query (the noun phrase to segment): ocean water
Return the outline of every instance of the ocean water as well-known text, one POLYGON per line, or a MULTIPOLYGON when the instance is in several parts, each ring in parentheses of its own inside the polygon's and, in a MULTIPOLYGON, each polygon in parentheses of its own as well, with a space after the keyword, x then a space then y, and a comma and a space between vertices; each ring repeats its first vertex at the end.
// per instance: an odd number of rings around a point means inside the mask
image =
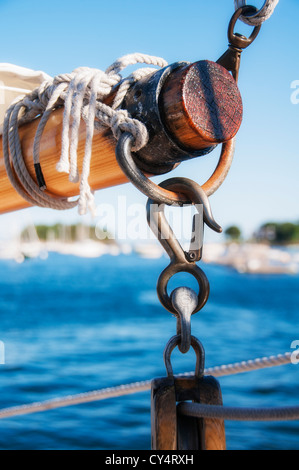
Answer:
MULTIPOLYGON (((168 262, 166 258, 155 260, 145 260, 134 255, 113 257, 105 256, 99 259, 82 259, 51 254, 48 260, 34 259, 19 265, 12 261, 0 261, 0 340, 4 342, 6 363, 0 366, 0 408, 24 404, 157 377, 164 376, 163 351, 167 341, 176 332, 176 321, 158 302, 155 290, 157 278, 168 262)), ((211 295, 208 303, 202 311, 192 317, 192 332, 203 342, 206 352, 206 366, 208 367, 291 351, 291 343, 299 338, 299 276, 275 276, 241 275, 227 268, 202 265, 211 283, 211 295)), ((129 396, 0 421, 0 450, 36 450, 55 449, 150 450, 150 391, 129 396)), ((276 406, 299 405, 298 391, 299 365, 290 365, 220 379, 224 402, 228 406, 276 406)), ((227 448, 233 450, 246 450, 299 449, 299 422, 260 423, 226 422, 227 448)), ((175 351, 172 358, 175 373, 194 370, 194 352, 183 355, 175 351)), ((184 282, 193 287, 192 280, 179 274, 170 287, 174 287, 184 282)))

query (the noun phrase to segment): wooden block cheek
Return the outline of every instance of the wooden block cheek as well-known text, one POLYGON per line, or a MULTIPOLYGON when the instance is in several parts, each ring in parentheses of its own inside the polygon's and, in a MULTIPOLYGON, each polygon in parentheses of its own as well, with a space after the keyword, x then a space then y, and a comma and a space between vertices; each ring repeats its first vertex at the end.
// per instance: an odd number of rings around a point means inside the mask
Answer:
MULTIPOLYGON (((175 379, 176 398, 176 402, 187 401, 209 405, 223 405, 222 395, 219 383, 214 377, 207 377, 199 378, 193 377, 187 378, 179 378, 175 379)), ((198 437, 198 450, 225 450, 226 446, 224 420, 204 419, 197 419, 197 425, 199 430, 198 437)))
POLYGON ((198 377, 188 377, 178 378, 169 377, 161 379, 156 379, 152 384, 152 450, 226 450, 224 421, 211 419, 201 419, 182 417, 177 417, 176 404, 183 401, 191 401, 197 403, 216 405, 223 405, 221 390, 218 381, 212 377, 196 378, 198 377))

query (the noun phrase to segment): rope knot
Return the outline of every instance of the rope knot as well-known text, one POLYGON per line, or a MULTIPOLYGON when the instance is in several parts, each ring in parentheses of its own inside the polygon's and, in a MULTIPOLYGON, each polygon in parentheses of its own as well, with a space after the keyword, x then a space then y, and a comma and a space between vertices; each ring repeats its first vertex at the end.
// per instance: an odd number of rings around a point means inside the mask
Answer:
POLYGON ((124 130, 124 124, 128 121, 129 117, 127 110, 118 110, 113 113, 110 123, 112 132, 113 132, 114 137, 118 140, 124 130))
POLYGON ((104 72, 100 70, 85 67, 81 67, 68 74, 61 74, 50 80, 45 81, 41 86, 29 94, 13 103, 6 114, 3 134, 5 159, 7 172, 13 185, 22 197, 27 200, 30 204, 57 209, 68 209, 78 205, 80 214, 85 214, 88 210, 94 214, 95 210, 94 195, 88 183, 92 153, 92 142, 95 129, 111 127, 114 137, 118 140, 123 132, 129 132, 134 138, 133 151, 138 151, 148 143, 148 133, 145 125, 137 119, 133 119, 126 110, 120 109, 128 89, 141 78, 157 70, 153 68, 140 68, 125 78, 119 73, 126 67, 140 63, 164 68, 167 64, 162 58, 139 54, 130 54, 119 59, 104 72), (68 173, 70 181, 75 183, 80 181, 80 196, 78 201, 69 201, 65 198, 54 198, 42 191, 27 171, 20 146, 11 144, 12 140, 9 136, 13 133, 15 141, 18 141, 18 125, 32 120, 41 115, 34 142, 33 160, 35 165, 40 168, 39 146, 43 131, 53 110, 64 103, 61 157, 56 167, 58 172, 68 173), (79 174, 77 153, 81 118, 86 122, 86 134, 85 151, 81 174, 79 174), (111 106, 105 105, 104 100, 116 85, 120 85, 111 106), (17 174, 17 180, 10 166, 10 153, 12 166, 17 174))
POLYGON ((148 134, 146 126, 137 119, 132 119, 129 114, 125 109, 116 111, 111 120, 111 128, 114 135, 117 140, 118 140, 123 132, 127 132, 131 134, 134 138, 134 143, 131 149, 136 152, 142 148, 147 144, 148 140, 148 134))

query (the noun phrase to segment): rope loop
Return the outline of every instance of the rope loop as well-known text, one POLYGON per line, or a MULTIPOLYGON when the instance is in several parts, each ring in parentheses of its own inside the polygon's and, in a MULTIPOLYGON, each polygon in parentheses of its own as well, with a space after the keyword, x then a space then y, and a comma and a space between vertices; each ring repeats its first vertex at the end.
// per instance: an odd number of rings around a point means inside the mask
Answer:
MULTIPOLYGON (((0 409, 0 420, 2 419, 55 409, 103 400, 141 392, 149 391, 151 387, 151 379, 145 381, 112 387, 69 396, 56 398, 41 402, 33 403, 4 409, 0 409)), ((205 369, 205 375, 211 375, 215 377, 227 376, 271 367, 287 365, 291 363, 291 354, 290 352, 276 356, 255 359, 248 362, 220 366, 213 368, 205 369)), ((179 374, 178 377, 189 377, 194 375, 194 371, 189 373, 179 374)))
MULTIPOLYGON (((279 0, 265 0, 262 8, 255 13, 247 15, 242 15, 240 18, 244 23, 253 26, 260 26, 264 22, 270 18, 274 12, 275 9, 279 2, 279 0)), ((234 0, 235 8, 237 10, 242 7, 246 6, 247 4, 246 0, 234 0)))
POLYGON ((167 62, 161 58, 138 53, 124 56, 117 60, 105 71, 84 67, 77 68, 71 73, 61 74, 41 84, 38 88, 27 95, 19 98, 11 105, 6 114, 3 129, 3 151, 6 170, 11 183, 18 193, 28 202, 33 205, 63 210, 72 208, 78 205, 80 214, 85 214, 88 210, 95 215, 95 205, 94 196, 88 183, 92 153, 92 144, 95 128, 99 130, 110 128, 117 141, 123 133, 129 133, 132 137, 132 150, 138 151, 148 143, 148 133, 144 124, 137 120, 132 118, 127 111, 121 109, 122 104, 128 90, 135 82, 157 70, 151 67, 144 67, 137 70, 124 79, 120 73, 125 68, 139 63, 162 68, 167 66, 167 62), (58 172, 68 173, 70 181, 74 183, 80 182, 80 198, 76 201, 70 201, 65 198, 59 198, 45 192, 46 186, 40 163, 40 143, 44 129, 52 112, 64 104, 61 156, 56 168, 58 172), (33 157, 37 180, 37 184, 31 177, 24 162, 18 130, 20 125, 31 121, 37 117, 41 117, 35 137, 33 157), (86 134, 85 153, 81 173, 78 168, 78 155, 79 131, 81 119, 86 122, 86 134), (115 97, 111 106, 105 105, 105 100, 116 86, 118 87, 115 97))

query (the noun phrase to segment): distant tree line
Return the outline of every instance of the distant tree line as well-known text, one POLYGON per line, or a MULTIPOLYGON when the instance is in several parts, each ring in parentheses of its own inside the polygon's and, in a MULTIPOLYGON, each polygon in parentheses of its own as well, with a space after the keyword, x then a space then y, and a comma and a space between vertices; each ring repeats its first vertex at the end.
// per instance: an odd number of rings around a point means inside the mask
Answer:
MULTIPOLYGON (((299 223, 283 222, 282 223, 276 222, 267 222, 260 227, 253 235, 253 241, 265 243, 276 244, 280 245, 291 244, 299 243, 299 223)), ((230 241, 240 241, 242 238, 242 233, 240 228, 234 225, 229 227, 225 230, 225 234, 226 238, 230 241)))
POLYGON ((240 228, 234 225, 229 227, 225 230, 225 236, 229 239, 234 241, 238 241, 241 239, 242 233, 240 228))
POLYGON ((283 222, 285 223, 269 222, 262 225, 255 235, 256 241, 266 241, 275 244, 286 244, 299 243, 299 223, 283 222))
MULTIPOLYGON (((62 224, 49 225, 38 225, 34 227, 26 227, 21 234, 21 240, 24 242, 32 242, 36 239, 43 241, 57 241, 70 242, 80 241, 88 239, 96 241, 103 241, 109 243, 113 242, 107 232, 98 228, 98 227, 81 224, 66 225, 62 224)), ((260 227, 253 235, 253 241, 260 242, 266 242, 272 244, 292 244, 299 243, 299 223, 284 222, 286 223, 268 222, 260 227)), ((242 239, 242 231, 238 226, 232 225, 227 228, 224 233, 228 241, 240 242, 242 239)))
POLYGON ((66 225, 58 223, 50 226, 46 225, 38 225, 34 227, 35 231, 33 232, 32 227, 26 227, 21 234, 21 240, 24 242, 30 242, 35 241, 34 238, 37 238, 41 241, 54 241, 73 242, 85 240, 87 239, 97 241, 106 242, 111 242, 107 233, 97 227, 80 224, 66 225), (98 237, 100 233, 101 237, 98 237))

